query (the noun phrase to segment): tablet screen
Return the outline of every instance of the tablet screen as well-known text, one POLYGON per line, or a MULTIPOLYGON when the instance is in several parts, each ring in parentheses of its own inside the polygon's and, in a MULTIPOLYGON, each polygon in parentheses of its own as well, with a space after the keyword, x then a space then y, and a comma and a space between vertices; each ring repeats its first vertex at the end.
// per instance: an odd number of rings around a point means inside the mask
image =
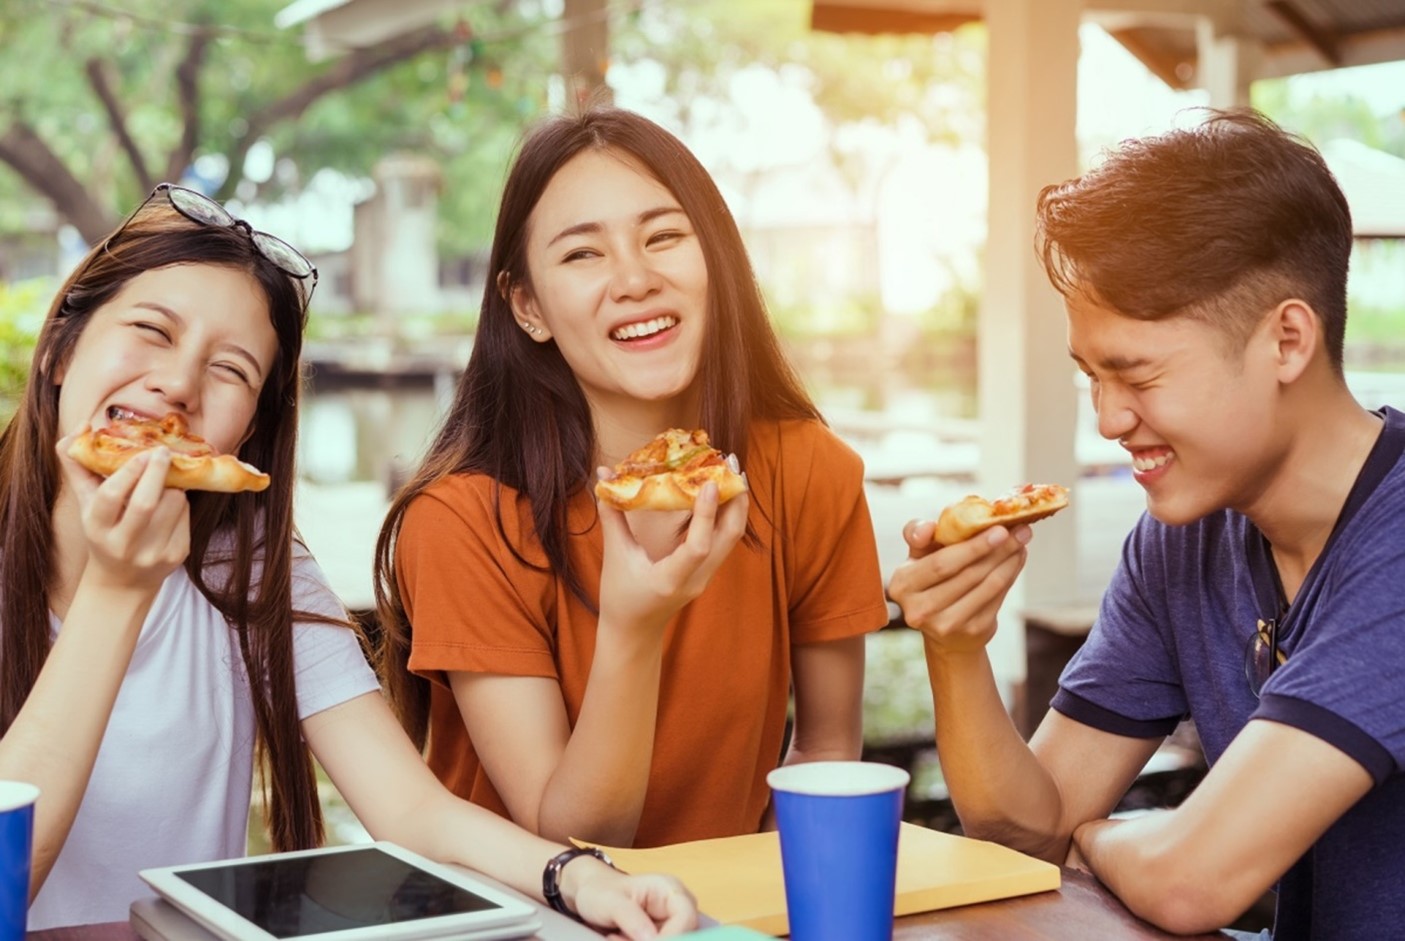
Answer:
POLYGON ((342 852, 257 859, 217 867, 176 870, 174 874, 278 939, 393 924, 433 917, 499 909, 498 904, 376 848, 366 847, 342 852))

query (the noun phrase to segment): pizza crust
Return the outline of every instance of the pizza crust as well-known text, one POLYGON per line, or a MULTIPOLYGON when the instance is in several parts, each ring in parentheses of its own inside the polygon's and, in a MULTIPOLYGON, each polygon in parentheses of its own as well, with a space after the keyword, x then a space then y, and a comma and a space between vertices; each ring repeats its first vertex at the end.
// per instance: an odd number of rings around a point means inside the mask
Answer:
POLYGON ((719 505, 746 491, 745 481, 727 467, 721 466, 711 473, 691 475, 687 479, 669 472, 642 477, 630 476, 598 481, 595 488, 596 497, 617 509, 624 510, 646 509, 651 510, 690 510, 704 485, 709 479, 718 485, 719 505))
POLYGON ((1011 526, 1032 523, 1048 517, 1069 505, 1068 489, 1059 485, 1030 485, 1013 490, 991 502, 973 494, 945 508, 938 518, 934 534, 934 542, 945 546, 964 541, 985 530, 997 525, 1011 526), (1011 504, 1010 508, 1002 508, 1000 504, 1011 504))
POLYGON ((669 429, 630 455, 615 468, 615 477, 596 482, 595 493, 598 499, 619 510, 690 510, 703 487, 709 480, 718 486, 719 506, 747 490, 745 479, 730 467, 722 454, 711 447, 706 432, 669 429))
POLYGON ((158 422, 148 419, 128 419, 116 421, 104 428, 91 429, 77 437, 68 448, 69 456, 90 471, 104 477, 109 477, 135 455, 164 444, 171 448, 171 460, 164 486, 177 489, 222 492, 263 491, 271 483, 268 475, 228 454, 217 454, 203 439, 189 433, 183 419, 176 413, 171 413, 158 422))

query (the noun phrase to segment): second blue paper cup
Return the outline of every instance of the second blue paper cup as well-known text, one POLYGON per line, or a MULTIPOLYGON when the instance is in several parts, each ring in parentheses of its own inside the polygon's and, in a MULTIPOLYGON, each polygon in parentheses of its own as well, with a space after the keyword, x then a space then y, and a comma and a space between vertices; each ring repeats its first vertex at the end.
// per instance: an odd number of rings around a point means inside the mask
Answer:
POLYGON ((0 941, 22 941, 26 932, 34 806, 39 794, 38 789, 29 783, 0 781, 0 941))
POLYGON ((815 762, 780 768, 769 773, 779 832, 791 941, 889 941, 892 937, 898 838, 908 772, 889 765, 864 762, 815 762))

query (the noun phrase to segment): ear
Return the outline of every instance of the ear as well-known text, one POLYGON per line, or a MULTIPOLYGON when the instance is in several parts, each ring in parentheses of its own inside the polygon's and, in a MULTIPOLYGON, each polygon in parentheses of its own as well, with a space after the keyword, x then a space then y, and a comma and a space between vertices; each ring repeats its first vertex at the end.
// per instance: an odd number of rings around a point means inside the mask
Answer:
POLYGON ((499 289, 511 307, 514 318, 531 339, 539 343, 545 343, 553 337, 540 313, 536 300, 528 289, 520 283, 504 286, 505 272, 499 275, 498 282, 499 289))
POLYGON ((1279 381, 1286 385, 1299 379, 1319 352, 1322 343, 1321 324, 1317 314, 1307 302, 1296 298, 1291 298, 1280 303, 1269 315, 1267 324, 1270 339, 1273 344, 1274 360, 1279 381))

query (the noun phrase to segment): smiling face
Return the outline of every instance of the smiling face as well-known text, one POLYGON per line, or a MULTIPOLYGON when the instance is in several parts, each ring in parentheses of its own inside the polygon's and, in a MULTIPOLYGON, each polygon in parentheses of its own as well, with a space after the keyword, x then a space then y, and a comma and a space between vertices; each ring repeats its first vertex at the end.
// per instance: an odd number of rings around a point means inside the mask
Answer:
POLYGON ((185 416, 191 430, 222 452, 236 452, 249 433, 260 391, 271 371, 277 352, 277 340, 263 291, 253 277, 239 269, 207 264, 183 264, 145 271, 130 280, 112 299, 92 313, 67 362, 58 370, 60 434, 66 434, 86 422, 96 428, 124 415, 160 418, 172 410, 185 416))
POLYGON ((1186 524, 1225 507, 1244 510, 1254 505, 1271 485, 1285 459, 1288 437, 1278 404, 1279 378, 1266 325, 1255 330, 1242 350, 1231 350, 1226 335, 1208 323, 1185 316, 1148 322, 1127 317, 1078 295, 1067 298, 1069 351, 1081 370, 1089 377, 1101 435, 1118 442, 1132 454, 1135 480, 1146 490, 1148 511, 1163 523, 1186 524))
POLYGON ((526 255, 530 287, 519 285, 510 294, 517 321, 536 329, 531 338, 540 342, 555 341, 595 411, 640 403, 682 403, 698 371, 708 310, 708 273, 698 236, 675 196, 631 157, 615 150, 586 150, 563 165, 544 190, 529 219, 526 255))

